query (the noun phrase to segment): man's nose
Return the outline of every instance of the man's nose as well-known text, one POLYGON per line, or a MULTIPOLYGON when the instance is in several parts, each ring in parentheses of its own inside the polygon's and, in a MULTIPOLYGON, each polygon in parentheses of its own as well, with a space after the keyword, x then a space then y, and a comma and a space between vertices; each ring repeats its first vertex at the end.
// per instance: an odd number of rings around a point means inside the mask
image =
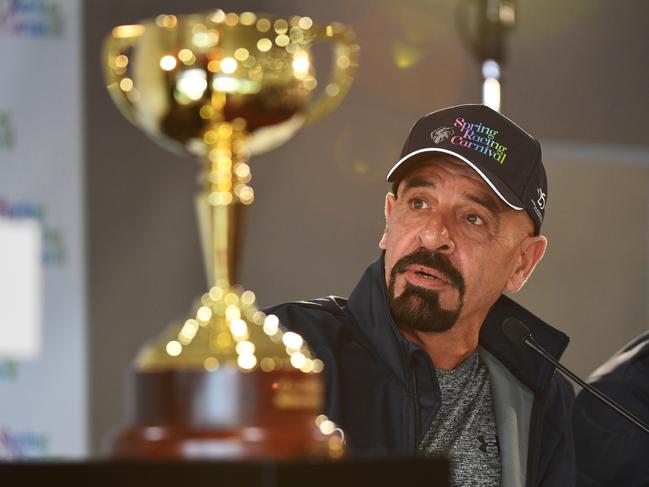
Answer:
POLYGON ((443 215, 437 213, 430 216, 420 229, 418 233, 418 238, 420 245, 432 251, 449 254, 453 252, 455 248, 455 243, 450 230, 450 226, 443 215))

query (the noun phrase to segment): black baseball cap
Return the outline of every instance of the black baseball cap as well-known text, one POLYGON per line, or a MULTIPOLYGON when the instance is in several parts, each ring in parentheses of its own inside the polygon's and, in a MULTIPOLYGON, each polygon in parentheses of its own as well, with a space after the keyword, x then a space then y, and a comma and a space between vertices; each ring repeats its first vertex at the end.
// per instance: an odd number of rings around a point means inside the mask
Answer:
POLYGON ((441 153, 457 157, 473 168, 492 189, 502 201, 515 210, 526 210, 534 222, 535 234, 539 235, 547 200, 547 176, 543 165, 541 148, 538 141, 505 116, 484 105, 466 104, 447 108, 428 114, 417 121, 411 129, 400 156, 387 175, 387 182, 397 182, 416 164, 430 159, 430 153, 441 153))

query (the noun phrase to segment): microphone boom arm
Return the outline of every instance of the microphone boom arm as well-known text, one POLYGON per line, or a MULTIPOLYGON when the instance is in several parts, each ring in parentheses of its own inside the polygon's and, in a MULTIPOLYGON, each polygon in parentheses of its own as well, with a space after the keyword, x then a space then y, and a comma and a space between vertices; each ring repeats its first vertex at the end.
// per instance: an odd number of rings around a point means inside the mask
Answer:
POLYGON ((564 366, 537 343, 530 331, 520 320, 511 317, 504 320, 501 327, 504 334, 512 343, 519 346, 526 345, 531 348, 555 366, 561 373, 596 397, 618 413, 634 424, 645 432, 649 434, 649 426, 641 420, 594 387, 584 381, 564 366))
POLYGON ((649 433, 649 426, 630 412, 620 406, 596 388, 588 384, 568 369, 555 359, 550 354, 537 344, 533 338, 530 336, 523 339, 523 342, 543 356, 552 363, 553 363, 558 370, 570 379, 602 401, 647 433, 649 433))

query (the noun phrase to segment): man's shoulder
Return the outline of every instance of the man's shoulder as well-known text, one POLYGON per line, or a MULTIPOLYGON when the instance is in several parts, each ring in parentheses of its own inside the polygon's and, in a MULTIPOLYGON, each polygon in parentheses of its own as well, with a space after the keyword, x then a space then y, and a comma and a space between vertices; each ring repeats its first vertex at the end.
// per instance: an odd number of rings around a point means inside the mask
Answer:
POLYGON ((346 314, 347 299, 342 297, 332 295, 325 297, 310 300, 292 301, 279 304, 264 309, 265 314, 285 315, 289 317, 293 315, 309 315, 316 316, 320 315, 324 316, 328 315, 344 317, 346 314))
POLYGON ((335 295, 311 300, 287 302, 270 307, 263 310, 267 315, 271 314, 278 317, 282 325, 294 332, 310 334, 315 333, 319 335, 333 333, 341 328, 346 328, 349 323, 347 308, 347 299, 335 295))
POLYGON ((322 298, 302 301, 285 302, 262 310, 268 315, 276 315, 283 327, 301 335, 314 350, 319 358, 325 359, 332 353, 337 357, 345 349, 351 347, 368 349, 365 339, 348 312, 347 307, 347 299, 335 295, 322 298))

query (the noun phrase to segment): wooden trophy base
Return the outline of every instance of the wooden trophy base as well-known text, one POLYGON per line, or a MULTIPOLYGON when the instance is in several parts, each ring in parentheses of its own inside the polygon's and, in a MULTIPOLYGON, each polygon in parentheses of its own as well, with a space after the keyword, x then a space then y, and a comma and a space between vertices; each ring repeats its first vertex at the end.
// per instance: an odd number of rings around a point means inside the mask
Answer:
POLYGON ((169 370, 136 372, 134 378, 135 392, 132 408, 134 422, 119 434, 113 444, 112 453, 116 458, 165 459, 291 459, 303 457, 337 458, 342 455, 343 445, 340 436, 331 434, 331 428, 320 428, 324 418, 317 416, 322 409, 323 388, 320 375, 304 373, 296 369, 244 372, 237 368, 224 366, 212 372, 204 370, 169 370))

